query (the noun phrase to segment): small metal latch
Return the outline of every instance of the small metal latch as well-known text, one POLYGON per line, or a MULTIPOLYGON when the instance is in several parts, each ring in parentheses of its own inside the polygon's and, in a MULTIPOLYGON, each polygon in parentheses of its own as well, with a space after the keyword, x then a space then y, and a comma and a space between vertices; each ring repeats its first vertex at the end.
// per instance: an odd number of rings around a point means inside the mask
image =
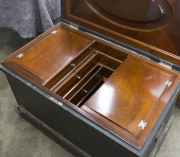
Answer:
POLYGON ((79 30, 78 26, 76 26, 72 24, 70 24, 69 27, 76 30, 79 30))
POLYGON ((50 33, 52 34, 56 34, 58 32, 55 30, 50 33))
POLYGON ((147 122, 144 122, 143 120, 139 123, 138 127, 140 128, 140 126, 143 131, 146 126, 147 126, 147 122))
POLYGON ((71 66, 74 67, 77 65, 73 63, 72 62, 71 66))
POLYGON ((172 69, 172 65, 169 63, 165 61, 161 60, 159 63, 159 65, 160 65, 169 69, 172 69))
POLYGON ((168 81, 167 80, 165 84, 169 87, 171 86, 172 82, 168 81))
POLYGON ((24 56, 24 55, 25 54, 21 53, 16 57, 19 58, 20 58, 24 56))
POLYGON ((81 77, 77 75, 75 75, 77 79, 81 79, 81 77))
POLYGON ((83 88, 83 92, 88 93, 88 91, 84 89, 83 88))

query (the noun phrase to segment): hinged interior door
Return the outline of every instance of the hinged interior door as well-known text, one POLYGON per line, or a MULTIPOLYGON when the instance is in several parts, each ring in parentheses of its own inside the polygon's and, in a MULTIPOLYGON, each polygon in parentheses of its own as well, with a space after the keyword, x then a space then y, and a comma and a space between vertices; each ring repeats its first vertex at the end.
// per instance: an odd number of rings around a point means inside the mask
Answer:
POLYGON ((149 63, 145 63, 138 59, 133 57, 129 56, 120 66, 101 87, 81 108, 96 117, 100 120, 106 122, 110 126, 117 129, 120 132, 127 135, 132 138, 139 147, 141 147, 141 143, 140 141, 145 131, 149 129, 150 124, 154 121, 158 119, 157 114, 158 110, 161 108, 165 98, 172 84, 175 81, 177 77, 171 73, 166 71, 162 69, 159 69, 149 63))
POLYGON ((138 56, 128 51, 98 39, 79 31, 68 27, 62 24, 60 24, 15 53, 3 62, 2 64, 33 84, 43 90, 54 98, 70 107, 114 135, 130 144, 137 149, 141 149, 155 125, 179 83, 179 73, 138 56))
POLYGON ((93 40, 82 35, 77 32, 71 31, 67 26, 59 25, 60 26, 53 30, 55 31, 50 31, 45 34, 39 38, 37 38, 35 42, 29 44, 18 52, 16 56, 14 55, 9 58, 2 64, 6 64, 6 66, 10 67, 17 71, 22 73, 27 76, 30 77, 36 81, 41 83, 45 83, 58 72, 68 63, 75 57, 80 54, 83 50, 93 42, 93 40))

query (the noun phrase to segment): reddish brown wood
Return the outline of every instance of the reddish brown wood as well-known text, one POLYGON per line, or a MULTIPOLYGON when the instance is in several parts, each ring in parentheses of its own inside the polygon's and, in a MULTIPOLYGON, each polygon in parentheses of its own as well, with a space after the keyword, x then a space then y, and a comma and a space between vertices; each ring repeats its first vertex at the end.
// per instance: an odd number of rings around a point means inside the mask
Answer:
POLYGON ((61 23, 51 30, 35 40, 14 54, 2 63, 4 65, 44 91, 89 119, 102 127, 111 133, 122 139, 138 149, 140 150, 158 119, 167 103, 175 90, 180 80, 179 73, 168 69, 134 54, 109 43, 107 43, 78 31, 71 29, 61 23), (113 99, 110 93, 107 98, 112 99, 111 107, 109 113, 114 112, 114 115, 106 115, 97 109, 98 105, 101 109, 104 104, 98 93, 107 85, 110 85, 114 90, 113 99), (67 66, 72 63, 74 63, 81 64, 73 71, 66 78, 61 82, 61 77, 63 70, 67 71, 67 66), (84 83, 81 79, 79 83, 74 80, 73 76, 82 74, 82 80, 92 71, 95 66, 100 66, 99 71, 95 71, 84 83), (81 103, 87 95, 81 94, 84 86, 88 88, 87 94, 93 91, 93 94, 86 103, 81 103), (73 85, 79 88, 68 99, 65 95, 72 88, 73 85), (137 126, 141 119, 148 123, 144 130, 138 128, 137 126), (54 84, 59 83, 52 91, 48 84, 51 80, 54 84), (169 88, 165 85, 167 80, 173 81, 169 88), (122 101, 125 103, 129 101, 127 108, 122 105, 122 101), (101 83, 105 82, 102 86, 97 89, 94 88, 101 83), (88 55, 92 52, 96 52, 97 54, 90 56, 88 55), (20 58, 16 58, 21 53, 25 55, 20 58), (56 29, 56 34, 50 33, 56 29), (91 58, 98 56, 95 60, 91 58), (101 71, 102 68, 106 69, 101 71))
POLYGON ((160 102, 167 93, 169 88, 166 84, 167 81, 173 82, 176 78, 173 74, 162 70, 160 71, 155 67, 149 64, 140 62, 141 61, 133 57, 128 57, 121 65, 93 96, 82 106, 82 110, 83 109, 96 117, 102 121, 106 118, 110 121, 106 122, 107 124, 118 129, 118 126, 126 131, 132 134, 138 144, 143 133, 148 127, 155 115, 161 104, 160 102), (147 122, 146 128, 142 129, 138 126, 141 121, 147 122), (113 126, 116 124, 117 126, 113 126))
POLYGON ((61 24, 58 28, 53 30, 57 32, 54 34, 52 33, 53 31, 47 34, 47 36, 43 38, 38 42, 34 43, 33 47, 31 47, 22 52, 23 56, 20 58, 17 57, 20 53, 11 57, 8 63, 10 65, 15 68, 20 70, 23 71, 30 73, 35 77, 41 80, 40 83, 45 82, 46 82, 58 72, 68 63, 74 58, 81 53, 81 51, 94 42, 91 39, 79 34, 79 33, 71 31, 66 27, 62 25, 61 24))
MULTIPOLYGON (((179 13, 180 5, 180 1, 176 0, 157 0, 156 2, 160 3, 162 7, 163 6, 170 7, 171 11, 166 13, 168 14, 163 14, 163 17, 167 16, 171 19, 165 25, 165 23, 160 27, 150 29, 150 25, 154 23, 161 23, 161 20, 155 20, 154 22, 150 22, 140 23, 145 28, 139 30, 139 27, 133 26, 133 30, 122 22, 115 22, 109 21, 107 16, 101 17, 96 11, 89 7, 85 1, 79 0, 75 3, 72 3, 73 0, 66 0, 65 3, 65 18, 73 22, 110 37, 135 47, 149 53, 162 58, 171 62, 175 64, 180 65, 180 43, 179 45, 180 37, 180 30, 179 32, 180 24, 180 18, 179 13), (171 10, 173 15, 172 17, 171 10)), ((106 3, 109 3, 109 7, 111 9, 110 5, 116 5, 110 1, 106 1, 106 3)), ((132 12, 134 10, 130 9, 126 5, 127 11, 132 12)), ((147 8, 147 6, 145 1, 141 4, 147 8)), ((118 4, 125 1, 117 1, 118 4)), ((139 23, 135 22, 134 25, 138 25, 139 23)), ((102 5, 108 5, 103 3, 102 5)), ((100 2, 98 0, 98 5, 100 2)))
POLYGON ((110 1, 108 0, 104 0, 102 4, 102 0, 86 0, 86 4, 99 16, 107 21, 116 25, 125 26, 129 28, 130 29, 153 29, 161 27, 167 24, 172 17, 172 13, 170 7, 166 1, 162 1, 156 0, 157 1, 147 0, 138 0, 134 1, 130 0, 114 0, 110 1))

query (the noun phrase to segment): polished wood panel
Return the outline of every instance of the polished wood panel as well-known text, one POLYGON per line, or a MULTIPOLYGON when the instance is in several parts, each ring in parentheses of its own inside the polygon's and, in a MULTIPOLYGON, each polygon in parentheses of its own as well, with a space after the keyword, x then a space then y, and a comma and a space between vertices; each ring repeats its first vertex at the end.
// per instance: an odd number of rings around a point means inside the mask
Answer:
MULTIPOLYGON (((169 61, 175 64, 180 65, 180 43, 179 45, 180 37, 180 33, 179 29, 180 25, 180 15, 179 11, 180 7, 180 0, 158 0, 155 2, 162 3, 166 3, 171 9, 173 16, 171 16, 169 12, 167 15, 171 18, 168 23, 164 24, 162 27, 154 29, 145 28, 143 29, 139 29, 133 26, 133 30, 119 22, 114 23, 107 20, 108 17, 102 18, 102 16, 99 16, 97 12, 88 5, 85 1, 81 0, 77 0, 76 4, 71 2, 74 0, 66 0, 65 3, 65 19, 66 19, 95 31, 117 40, 135 47, 139 49, 159 57, 169 61)), ((148 27, 153 23, 151 22, 147 23, 140 23, 146 25, 148 27)), ((110 6, 115 4, 110 1, 106 1, 110 6)), ((144 1, 143 6, 147 7, 144 1)), ((127 9, 130 13, 133 10, 127 9)), ((153 22, 159 22, 157 19, 153 22)), ((115 2, 119 4, 121 1, 115 2)), ((100 1, 98 1, 99 6, 100 1)), ((103 3, 102 6, 106 4, 103 3)), ((108 8, 113 8, 112 6, 108 8)), ((128 8, 128 6, 125 7, 128 8)))
MULTIPOLYGON (((141 149, 147 138, 152 130, 163 110, 178 85, 180 78, 176 79, 179 73, 161 66, 114 45, 105 42, 73 29, 67 27, 62 24, 60 24, 21 49, 3 62, 2 64, 50 95, 54 98, 67 105, 76 111, 100 126, 116 136, 127 142, 134 147, 138 149, 141 149), (128 90, 136 93, 132 93, 131 103, 132 99, 137 100, 137 104, 130 103, 137 111, 141 115, 137 115, 137 119, 148 117, 146 120, 148 123, 144 130, 137 131, 138 129, 129 125, 118 119, 120 115, 105 118, 102 114, 96 112, 84 104, 94 96, 97 95, 98 91, 110 80, 113 80, 113 75, 119 76, 117 72, 119 68, 129 77, 117 80, 114 76, 114 88, 120 91, 124 97, 120 96, 121 99, 126 101, 127 96, 120 89, 115 86, 121 85, 125 88, 134 85, 135 89, 127 88, 128 90), (56 67, 57 64, 52 64, 50 71, 49 62, 44 62, 40 59, 45 57, 47 53, 43 53, 42 48, 38 45, 48 38, 61 41, 64 39, 53 38, 57 33, 53 34, 52 32, 59 29, 63 30, 62 35, 65 29, 65 32, 72 32, 67 34, 75 34, 76 39, 85 38, 86 43, 82 42, 83 46, 79 45, 80 50, 75 46, 73 46, 73 51, 77 50, 79 52, 74 52, 74 56, 70 53, 71 45, 68 43, 63 43, 69 47, 67 50, 67 54, 63 56, 65 60, 69 60, 66 64, 56 67), (27 67, 25 62, 21 62, 29 50, 32 50, 33 55, 37 49, 41 57, 37 56, 37 66, 33 66, 31 69, 27 67), (40 79, 41 73, 40 69, 37 74, 36 71, 42 63, 48 70, 46 74, 47 78, 42 76, 40 79), (63 70, 68 71, 66 67, 72 63, 75 63, 79 66, 74 70, 70 69, 70 75, 63 74, 63 70), (172 83, 170 87, 165 87, 165 78, 168 78, 172 76, 172 83), (150 74, 158 79, 150 82, 151 78, 145 76, 150 74), (20 60, 21 63, 15 64, 14 60, 20 60), (20 58, 16 58, 21 53, 25 55, 20 58), (61 82, 61 76, 68 76, 61 82), (103 71, 105 68, 105 72, 101 75, 97 72, 103 71), (51 80, 53 85, 47 86, 51 80), (141 103, 145 103, 148 107, 144 107, 141 103), (128 84, 123 80, 132 81, 128 84), (87 93, 84 89, 84 86, 88 88, 87 93), (143 98, 142 101, 139 97, 141 93, 143 98), (82 79, 79 79, 78 75, 82 75, 82 79), (147 98, 150 103, 145 102, 147 98), (138 104, 140 104, 140 109, 138 110, 138 104), (51 87, 57 84, 54 89, 51 87), (150 112, 150 109, 152 112, 148 115, 146 114, 150 112), (98 57, 94 60, 92 58, 94 57, 98 57), (122 79, 122 83, 118 81, 122 79), (90 55, 93 51, 93 56, 90 55), (156 105, 154 104, 157 99, 156 105), (73 57, 70 59, 67 57, 73 57), (142 70, 146 68, 146 71, 142 70), (141 79, 141 82, 137 81, 141 79), (142 86, 138 86, 142 84, 142 86)), ((47 56, 49 61, 54 58, 54 55, 50 55, 50 49, 47 56)), ((124 106, 120 104, 119 108, 123 108, 124 113, 128 112, 124 106)), ((133 116, 136 117, 133 113, 127 121, 129 122, 133 116)), ((132 122, 132 126, 138 124, 138 122, 132 122)), ((62 58, 58 58, 58 63, 64 59, 62 58)), ((118 96, 118 92, 115 92, 115 96, 118 96)), ((72 36, 71 44, 74 41, 72 36)), ((55 56, 59 56, 58 51, 55 56)), ((27 65, 32 65, 28 61, 27 65)))
POLYGON ((113 71, 124 61, 127 56, 128 55, 115 49, 106 45, 102 44, 98 42, 93 42, 90 46, 83 51, 82 52, 82 53, 75 58, 50 80, 47 82, 42 85, 44 85, 48 88, 56 92, 60 87, 62 90, 62 86, 63 86, 63 90, 72 83, 72 81, 70 84, 71 77, 75 77, 74 81, 78 81, 78 78, 82 78, 80 80, 84 77, 85 73, 83 75, 83 71, 89 72, 87 71, 91 70, 95 65, 105 66, 112 70, 113 71), (66 87, 64 89, 64 83, 66 87))
POLYGON ((165 25, 171 20, 172 16, 172 12, 170 7, 167 1, 163 1, 155 0, 157 1, 147 0, 138 0, 134 1, 130 0, 114 0, 110 1, 108 0, 104 0, 102 4, 102 0, 86 0, 86 4, 99 16, 105 20, 111 23, 116 25, 128 27, 128 28, 133 30, 136 29, 156 29, 165 25))
POLYGON ((134 139, 136 139, 138 143, 143 133, 148 127, 155 115, 161 104, 160 102, 163 96, 167 94, 169 88, 166 82, 168 81, 173 83, 176 77, 171 73, 158 69, 151 65, 146 63, 142 63, 139 59, 129 56, 120 66, 110 77, 100 88, 81 108, 89 113, 93 115, 102 121, 104 121, 109 125, 118 129, 118 126, 126 131, 134 135, 134 139), (143 128, 140 127, 141 121, 148 124, 143 128))
POLYGON ((116 59, 115 57, 114 59, 116 50, 110 47, 106 46, 103 45, 97 42, 95 42, 78 56, 61 71, 52 79, 48 82, 45 86, 50 89, 54 92, 61 96, 75 105, 80 106, 92 95, 96 92, 96 91, 107 79, 113 72, 113 71, 117 69, 122 62, 126 59, 127 55, 125 56, 124 52, 119 52, 118 51, 119 55, 116 59), (81 60, 81 56, 84 56, 84 58, 81 65, 75 64, 74 64, 76 60, 77 61, 81 60), (73 62, 74 68, 71 68, 69 72, 67 69, 72 65, 73 62), (52 84, 53 82, 55 88, 53 88, 48 84, 52 84), (64 75, 64 71, 68 72, 68 74, 64 75), (89 54, 86 53, 88 52, 89 54))
POLYGON ((109 0, 103 0, 103 4, 101 0, 87 0, 89 4, 96 5, 96 7, 102 8, 101 9, 102 13, 103 11, 103 10, 112 15, 115 17, 123 18, 129 20, 142 22, 149 21, 158 20, 162 15, 163 14, 160 9, 158 5, 154 1, 150 0, 138 0, 134 1, 130 0, 111 0, 112 7, 109 7, 109 0), (129 11, 130 10, 132 11, 129 11))
POLYGON ((42 82, 46 82, 50 79, 58 72, 67 64, 71 61, 78 55, 80 54, 82 50, 83 50, 91 44, 93 43, 93 41, 84 36, 70 30, 67 27, 60 25, 57 29, 53 30, 51 33, 40 41, 36 43, 30 48, 21 53, 23 56, 20 58, 18 58, 18 55, 11 58, 11 63, 9 60, 8 64, 12 64, 12 66, 15 66, 29 72, 35 76, 36 77, 42 80, 42 82), (54 35, 53 31, 56 33, 54 35))

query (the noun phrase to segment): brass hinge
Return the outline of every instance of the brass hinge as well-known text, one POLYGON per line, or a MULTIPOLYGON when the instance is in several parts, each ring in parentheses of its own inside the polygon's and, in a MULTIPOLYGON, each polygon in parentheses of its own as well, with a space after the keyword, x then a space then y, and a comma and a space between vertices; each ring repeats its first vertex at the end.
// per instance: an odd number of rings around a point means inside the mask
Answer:
POLYGON ((161 60, 159 63, 159 65, 160 65, 169 69, 172 69, 172 64, 169 63, 165 61, 161 60))

